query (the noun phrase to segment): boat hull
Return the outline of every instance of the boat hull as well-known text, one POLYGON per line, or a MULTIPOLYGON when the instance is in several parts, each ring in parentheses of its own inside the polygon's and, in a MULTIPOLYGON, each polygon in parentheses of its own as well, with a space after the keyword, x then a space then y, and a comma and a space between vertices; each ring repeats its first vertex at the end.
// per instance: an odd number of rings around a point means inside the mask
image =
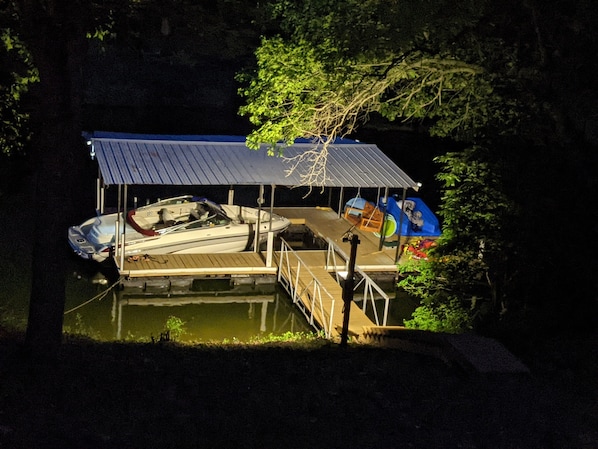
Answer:
MULTIPOLYGON (((125 250, 123 254, 127 257, 137 255, 231 253, 252 249, 255 244, 257 230, 259 226, 260 244, 266 241, 268 232, 272 231, 276 235, 286 229, 290 224, 289 220, 283 217, 255 209, 236 206, 221 206, 217 205, 219 216, 203 223, 192 218, 188 218, 171 226, 158 228, 156 223, 146 229, 139 226, 155 215, 159 207, 154 205, 148 205, 129 213, 124 234, 125 250)), ((71 226, 68 231, 68 241, 75 254, 84 259, 102 262, 111 257, 117 245, 115 234, 122 237, 123 215, 110 214, 90 219, 78 226, 71 226)), ((189 202, 176 203, 177 209, 188 208, 189 202)), ((164 201, 158 205, 164 206, 164 201)))

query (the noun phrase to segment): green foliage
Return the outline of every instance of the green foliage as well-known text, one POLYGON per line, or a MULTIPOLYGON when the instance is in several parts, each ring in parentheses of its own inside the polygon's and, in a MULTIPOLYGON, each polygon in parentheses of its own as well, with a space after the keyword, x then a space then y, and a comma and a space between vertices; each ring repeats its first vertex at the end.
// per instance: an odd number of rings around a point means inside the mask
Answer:
POLYGON ((175 316, 169 316, 165 324, 165 329, 173 340, 175 340, 179 338, 186 333, 185 325, 186 323, 181 319, 175 316))
MULTIPOLYGON (((505 294, 507 280, 514 275, 507 262, 512 255, 509 238, 510 227, 506 224, 515 220, 517 210, 514 205, 503 193, 500 167, 488 151, 481 147, 473 147, 460 152, 452 152, 436 159, 443 167, 438 176, 444 187, 440 214, 443 219, 443 234, 436 247, 431 249, 429 261, 421 261, 416 274, 411 273, 399 283, 400 287, 422 300, 422 307, 406 325, 431 329, 436 328, 451 332, 468 329, 473 325, 495 318, 506 312, 508 304, 505 294)), ((400 267, 405 273, 414 267, 400 267)))
MULTIPOLYGON (((25 330, 27 325, 29 290, 22 287, 27 285, 31 282, 30 275, 27 270, 27 263, 22 261, 23 257, 15 259, 15 250, 5 243, 3 246, 3 256, 0 260, 0 273, 2 273, 2 281, 3 287, 0 291, 0 327, 20 331, 25 330)), ((11 207, 16 207, 17 201, 12 202, 7 194, 3 199, 9 199, 8 203, 2 205, 2 213, 9 211, 11 207)), ((17 221, 6 221, 7 225, 16 225, 17 221)), ((9 233, 9 236, 15 240, 15 236, 9 233)))
POLYGON ((257 70, 238 76, 243 85, 239 92, 246 102, 240 109, 240 114, 248 116, 256 128, 249 136, 249 145, 255 150, 265 143, 271 148, 291 143, 298 137, 320 139, 323 135, 328 139, 349 135, 373 113, 378 113, 389 120, 426 121, 433 135, 471 141, 487 134, 488 128, 514 131, 519 115, 517 99, 505 97, 505 87, 512 89, 516 84, 507 78, 513 74, 515 51, 499 39, 474 34, 486 8, 486 2, 467 2, 456 9, 451 1, 437 0, 423 4, 419 1, 391 2, 384 0, 333 2, 322 0, 311 0, 299 3, 282 0, 273 3, 273 14, 286 32, 286 36, 263 39, 256 53, 257 70), (493 70, 501 70, 499 77, 493 70))
POLYGON ((27 322, 27 317, 25 312, 17 311, 13 308, 12 304, 2 304, 0 307, 0 328, 23 332, 26 328, 27 322))
POLYGON ((327 51, 324 47, 312 48, 304 41, 292 46, 277 38, 268 40, 264 39, 260 48, 256 50, 258 69, 254 77, 247 73, 239 76, 239 80, 247 83, 247 87, 240 89, 240 94, 254 100, 239 110, 242 115, 248 115, 252 123, 260 127, 260 132, 252 133, 248 138, 248 145, 254 149, 258 149, 261 143, 268 143, 274 146, 281 141, 291 145, 296 137, 302 136, 312 127, 316 110, 314 105, 318 103, 318 96, 321 91, 334 92, 334 78, 326 70, 323 62, 318 55, 327 51))
POLYGON ((30 53, 13 30, 8 28, 0 30, 0 153, 10 153, 23 150, 26 143, 30 137, 30 131, 28 127, 29 114, 23 111, 21 104, 22 97, 29 89, 32 84, 39 81, 39 74, 33 63, 30 53))
POLYGON ((114 37, 114 20, 112 17, 113 12, 111 11, 106 13, 109 17, 105 19, 105 22, 98 21, 93 30, 86 33, 86 37, 89 39, 94 39, 99 41, 103 41, 110 37, 114 37))
MULTIPOLYGON (((443 220, 443 235, 428 262, 421 262, 418 274, 408 276, 400 285, 421 299, 423 305, 408 325, 455 331, 467 329, 491 317, 501 316, 509 307, 509 282, 518 275, 513 263, 512 226, 518 211, 514 203, 505 193, 501 146, 506 139, 527 132, 524 126, 541 110, 540 103, 528 86, 540 78, 538 69, 522 67, 523 53, 518 41, 498 28, 497 23, 509 26, 510 15, 498 10, 489 2, 462 2, 458 5, 445 0, 392 2, 381 0, 334 2, 327 0, 307 0, 299 3, 288 0, 273 1, 273 16, 281 25, 284 36, 264 40, 256 53, 257 71, 238 78, 245 84, 240 93, 248 103, 239 110, 257 127, 249 137, 250 146, 257 149, 265 142, 272 149, 301 137, 329 139, 350 134, 374 112, 392 121, 424 122, 430 134, 466 142, 472 148, 441 156, 436 161, 443 167, 437 179, 444 186, 440 213, 443 220)), ((414 267, 403 267, 406 273, 414 267)))
POLYGON ((439 135, 446 135, 460 128, 471 129, 485 124, 491 118, 475 112, 492 89, 483 77, 481 68, 449 57, 418 52, 396 58, 390 56, 385 59, 368 58, 364 55, 354 58, 346 57, 329 44, 313 44, 305 40, 289 42, 279 38, 263 39, 261 47, 256 51, 257 69, 254 73, 244 73, 237 77, 244 85, 238 92, 247 99, 247 104, 240 108, 240 115, 247 115, 256 128, 248 137, 249 146, 257 150, 262 143, 269 144, 271 148, 282 142, 288 144, 301 137, 317 140, 324 136, 331 138, 348 135, 372 113, 377 112, 391 120, 406 120, 432 118, 438 120, 434 131, 439 135))
POLYGON ((435 332, 457 333, 461 333, 470 329, 471 318, 461 302, 456 298, 452 298, 451 300, 436 304, 434 303, 421 305, 413 312, 411 320, 405 320, 405 326, 409 328, 424 330, 435 332))
POLYGON ((74 335, 87 337, 98 340, 100 339, 100 332, 96 330, 92 327, 85 324, 82 316, 78 312, 75 317, 75 321, 73 326, 63 326, 63 332, 69 336, 74 336, 74 335))
POLYGON ((328 42, 346 56, 352 57, 365 54, 377 58, 409 52, 415 48, 429 47, 431 43, 446 43, 470 27, 475 26, 485 9, 486 1, 460 1, 458 6, 450 0, 438 0, 423 2, 419 0, 404 0, 400 2, 389 0, 346 0, 341 2, 328 0, 306 0, 299 2, 291 0, 280 0, 273 3, 273 16, 287 34, 295 39, 300 38, 315 42, 328 42))
POLYGON ((307 332, 293 332, 289 331, 279 335, 270 333, 270 334, 259 336, 254 336, 248 341, 251 344, 284 343, 306 343, 308 344, 325 339, 321 333, 307 332))
POLYGON ((442 170, 437 176, 443 187, 442 203, 440 213, 443 220, 445 241, 454 240, 460 245, 459 236, 477 239, 472 245, 477 252, 479 241, 485 241, 486 250, 490 250, 501 238, 501 222, 512 210, 513 206, 503 192, 502 180, 500 174, 502 170, 496 161, 496 157, 488 149, 477 146, 458 152, 453 152, 440 156, 435 159, 442 166, 442 170))

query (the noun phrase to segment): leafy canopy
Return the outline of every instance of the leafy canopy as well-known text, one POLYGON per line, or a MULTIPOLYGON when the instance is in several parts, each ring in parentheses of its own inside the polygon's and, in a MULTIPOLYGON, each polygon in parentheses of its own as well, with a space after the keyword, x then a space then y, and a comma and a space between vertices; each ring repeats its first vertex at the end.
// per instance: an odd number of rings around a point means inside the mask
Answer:
POLYGON ((24 111, 21 104, 23 96, 29 89, 32 84, 39 81, 39 73, 33 64, 31 56, 23 43, 11 28, 0 29, 0 151, 7 154, 17 151, 22 151, 30 136, 28 125, 29 114, 24 111))
POLYGON ((243 74, 239 78, 248 84, 239 92, 250 101, 240 109, 241 114, 249 116, 250 121, 259 128, 248 137, 250 146, 257 149, 261 143, 276 144, 280 141, 290 144, 298 137, 318 139, 322 136, 341 137, 351 133, 373 112, 379 113, 390 120, 437 117, 437 133, 446 134, 458 127, 469 127, 483 115, 474 113, 478 101, 493 90, 481 77, 476 84, 471 81, 483 72, 481 68, 449 57, 429 56, 419 52, 397 59, 345 58, 328 44, 315 45, 305 41, 290 43, 278 37, 263 40, 261 47, 255 52, 259 69, 252 75, 243 74))
POLYGON ((483 47, 476 44, 473 32, 483 15, 485 2, 466 2, 457 9, 451 1, 437 0, 422 2, 418 0, 400 2, 383 0, 333 2, 325 0, 307 0, 302 2, 278 1, 273 4, 273 16, 282 25, 282 32, 276 36, 263 39, 256 53, 256 69, 237 76, 243 84, 238 93, 247 101, 240 109, 240 114, 247 116, 255 128, 248 138, 248 145, 256 150, 265 143, 271 154, 279 154, 297 138, 306 138, 320 144, 318 157, 310 156, 304 183, 310 185, 321 184, 325 176, 325 163, 328 144, 336 138, 350 135, 373 114, 379 114, 391 121, 426 121, 432 134, 470 140, 489 126, 498 126, 515 120, 517 115, 510 113, 496 85, 494 74, 485 67, 513 57, 506 49, 496 55, 492 54, 500 43, 493 41, 483 47), (458 43, 465 40, 469 44, 467 52, 458 43))

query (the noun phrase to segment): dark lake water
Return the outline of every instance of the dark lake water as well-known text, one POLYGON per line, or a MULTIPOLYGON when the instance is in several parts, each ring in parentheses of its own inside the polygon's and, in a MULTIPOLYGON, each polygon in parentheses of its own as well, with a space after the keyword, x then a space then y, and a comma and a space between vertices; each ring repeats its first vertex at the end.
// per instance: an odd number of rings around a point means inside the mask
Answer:
POLYGON ((274 284, 269 285, 257 292, 241 293, 237 291, 230 293, 225 291, 213 292, 194 292, 190 294, 173 296, 128 294, 117 288, 111 288, 110 283, 98 283, 104 277, 99 273, 74 271, 67 282, 67 298, 64 325, 66 331, 87 335, 100 340, 122 339, 136 341, 147 341, 158 338, 170 328, 172 337, 185 342, 204 342, 230 340, 248 341, 255 337, 284 334, 288 332, 304 332, 312 330, 300 311, 294 307, 287 295, 274 284), (172 322, 180 324, 173 328, 172 322), (176 335, 178 330, 182 330, 181 335, 176 335))
MULTIPOLYGON (((246 292, 225 290, 172 296, 123 294, 119 289, 113 288, 101 273, 85 261, 72 260, 67 285, 64 326, 65 330, 72 333, 81 334, 105 341, 120 339, 145 342, 157 339, 175 323, 179 323, 174 332, 178 329, 184 331, 179 335, 170 334, 180 342, 194 342, 249 341, 253 339, 299 332, 315 332, 302 313, 293 303, 286 291, 276 284, 261 285, 255 292, 249 287, 246 292)), ((388 293, 391 298, 387 325, 399 325, 410 315, 416 304, 408 297, 392 291, 388 293)), ((376 300, 378 316, 383 317, 384 300, 376 300)), ((373 319, 372 305, 368 303, 367 313, 373 319)))

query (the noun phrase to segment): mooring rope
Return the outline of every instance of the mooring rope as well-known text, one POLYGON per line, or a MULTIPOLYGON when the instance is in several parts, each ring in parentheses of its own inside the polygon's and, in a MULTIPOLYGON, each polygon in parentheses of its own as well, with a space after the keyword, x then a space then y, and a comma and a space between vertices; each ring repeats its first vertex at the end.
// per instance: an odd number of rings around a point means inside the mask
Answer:
POLYGON ((64 312, 64 316, 87 305, 92 302, 96 300, 101 300, 115 287, 121 283, 121 278, 120 278, 104 291, 95 296, 81 304, 64 312))

